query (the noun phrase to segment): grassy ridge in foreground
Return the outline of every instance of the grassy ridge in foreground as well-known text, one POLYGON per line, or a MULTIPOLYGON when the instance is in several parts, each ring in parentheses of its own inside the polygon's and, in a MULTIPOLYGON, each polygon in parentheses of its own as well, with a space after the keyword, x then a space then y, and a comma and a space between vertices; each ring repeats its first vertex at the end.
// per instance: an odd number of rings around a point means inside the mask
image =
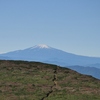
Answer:
POLYGON ((90 76, 83 75, 71 70, 66 68, 62 68, 55 65, 47 64, 36 62, 15 61, 2 61, 1 59, 0 64, 0 100, 100 100, 100 80, 98 80, 90 76))

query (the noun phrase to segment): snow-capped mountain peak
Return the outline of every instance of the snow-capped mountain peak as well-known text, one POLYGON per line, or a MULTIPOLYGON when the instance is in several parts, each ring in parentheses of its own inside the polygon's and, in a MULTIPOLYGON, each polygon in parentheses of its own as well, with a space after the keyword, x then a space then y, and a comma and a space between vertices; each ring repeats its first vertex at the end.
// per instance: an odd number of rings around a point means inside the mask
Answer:
POLYGON ((41 48, 41 49, 45 48, 46 49, 50 48, 50 47, 44 44, 38 44, 40 45, 36 45, 30 48, 32 49, 37 48, 41 48))

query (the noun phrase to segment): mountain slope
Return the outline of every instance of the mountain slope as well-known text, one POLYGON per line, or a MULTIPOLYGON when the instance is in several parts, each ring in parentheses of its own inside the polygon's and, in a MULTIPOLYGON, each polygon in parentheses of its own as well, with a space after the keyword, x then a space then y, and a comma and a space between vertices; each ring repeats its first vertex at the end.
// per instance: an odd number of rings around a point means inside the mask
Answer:
POLYGON ((100 69, 94 67, 90 67, 76 66, 67 66, 67 68, 69 68, 78 72, 82 74, 89 75, 90 75, 98 79, 100 79, 100 69))
POLYGON ((12 59, 6 56, 0 56, 0 60, 7 60, 12 59))
POLYGON ((65 52, 64 51, 53 48, 46 45, 37 45, 23 50, 19 50, 11 52, 5 53, 6 54, 2 54, 0 55, 4 57, 6 56, 12 59, 13 60, 20 60, 35 61, 46 62, 55 64, 63 66, 79 65, 83 66, 88 65, 94 64, 96 63, 100 63, 100 58, 98 57, 91 57, 81 56, 65 52))
POLYGON ((63 68, 55 65, 39 63, 40 62, 32 62, 14 61, 0 61, 0 100, 100 100, 100 80, 98 80, 90 76, 80 74, 67 68, 63 68))

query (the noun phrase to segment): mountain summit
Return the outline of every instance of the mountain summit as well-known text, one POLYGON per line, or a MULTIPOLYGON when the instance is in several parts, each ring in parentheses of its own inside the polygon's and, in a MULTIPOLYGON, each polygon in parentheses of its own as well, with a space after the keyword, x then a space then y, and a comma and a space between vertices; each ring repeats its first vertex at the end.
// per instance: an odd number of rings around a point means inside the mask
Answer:
POLYGON ((19 50, 15 51, 2 54, 0 54, 0 56, 5 58, 6 57, 7 57, 12 60, 22 60, 33 61, 37 61, 49 63, 55 64, 63 66, 68 66, 77 65, 81 65, 81 66, 93 64, 100 63, 100 58, 98 57, 90 57, 77 55, 66 52, 55 48, 53 48, 44 44, 39 44, 41 45, 36 45, 32 47, 24 49, 25 50, 19 50))
POLYGON ((100 73, 100 67, 99 65, 97 70, 95 67, 95 69, 91 67, 91 68, 86 67, 88 68, 86 69, 82 67, 77 67, 74 65, 84 66, 91 65, 100 64, 100 58, 92 57, 82 56, 73 54, 66 52, 63 51, 55 48, 50 47, 46 45, 42 44, 43 45, 36 45, 32 47, 24 49, 25 50, 19 50, 11 52, 5 53, 0 55, 0 59, 13 60, 17 60, 32 61, 36 61, 41 62, 54 64, 62 66, 70 66, 71 70, 72 69, 75 70, 76 70, 82 73, 88 74, 100 79, 100 75, 97 73, 100 73), (71 67, 71 66, 75 66, 73 67, 71 67))
POLYGON ((46 49, 51 48, 47 45, 43 44, 38 44, 40 45, 36 45, 32 47, 31 48, 31 49, 38 48, 44 49, 45 48, 46 49))

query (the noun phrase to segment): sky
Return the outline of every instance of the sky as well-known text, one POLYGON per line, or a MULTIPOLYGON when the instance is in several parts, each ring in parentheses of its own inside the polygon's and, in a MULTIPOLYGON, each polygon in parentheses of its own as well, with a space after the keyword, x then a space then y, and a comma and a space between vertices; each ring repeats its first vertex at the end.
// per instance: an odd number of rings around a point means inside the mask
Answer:
POLYGON ((100 57, 100 0, 0 0, 0 53, 2 53, 16 50, 23 49, 39 44, 45 44, 55 48, 60 49, 64 51, 80 55, 91 56, 100 57))

